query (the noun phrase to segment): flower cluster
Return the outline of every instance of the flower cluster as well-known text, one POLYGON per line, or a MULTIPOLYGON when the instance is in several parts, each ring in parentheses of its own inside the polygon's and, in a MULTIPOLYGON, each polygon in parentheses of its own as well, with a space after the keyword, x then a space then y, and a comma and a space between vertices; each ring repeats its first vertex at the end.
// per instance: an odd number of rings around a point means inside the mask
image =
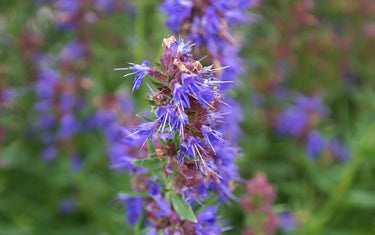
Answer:
POLYGON ((349 150, 336 139, 325 139, 315 128, 320 121, 328 116, 329 112, 328 108, 324 104, 322 98, 318 96, 312 97, 299 96, 295 98, 293 105, 281 112, 276 122, 276 130, 281 134, 290 136, 305 141, 308 152, 311 157, 315 159, 323 153, 328 153, 331 157, 340 161, 346 160, 349 158, 350 154, 349 150))
MULTIPOLYGON (((165 0, 162 6, 163 11, 167 13, 169 18, 166 24, 175 34, 180 34, 185 36, 190 40, 195 42, 198 46, 197 54, 201 53, 200 57, 208 53, 208 59, 217 67, 225 67, 226 69, 218 72, 216 76, 222 81, 231 81, 221 85, 221 90, 227 90, 233 86, 231 85, 239 82, 238 75, 244 71, 241 59, 239 55, 240 45, 238 37, 233 35, 230 29, 235 25, 249 23, 254 19, 254 15, 248 12, 249 9, 258 5, 259 1, 248 0, 242 1, 202 1, 180 0, 165 0)), ((234 99, 228 99, 226 103, 230 103, 231 110, 227 113, 228 108, 224 105, 218 107, 220 111, 229 115, 226 117, 232 121, 220 126, 220 131, 226 135, 228 141, 235 145, 238 141, 241 135, 241 131, 237 125, 243 120, 242 111, 240 107, 234 99)))
POLYGON ((85 107, 85 97, 92 83, 91 79, 80 75, 76 73, 76 63, 86 55, 86 50, 83 43, 76 41, 72 41, 60 51, 58 59, 48 55, 42 55, 37 61, 39 71, 35 85, 38 100, 34 106, 38 112, 39 117, 38 126, 43 143, 47 146, 43 154, 43 158, 47 161, 53 160, 58 153, 58 149, 66 149, 72 159, 72 163, 78 163, 79 158, 75 149, 71 142, 71 138, 85 127, 84 122, 86 117, 82 116, 82 111, 85 107), (49 62, 57 59, 61 66, 60 70, 55 69, 55 66, 49 62))
POLYGON ((244 234, 249 235, 264 234, 269 235, 273 235, 280 226, 280 222, 277 214, 273 211, 272 206, 276 199, 277 195, 276 190, 273 186, 269 184, 268 180, 265 174, 261 173, 257 173, 253 178, 247 181, 246 188, 246 194, 242 198, 242 203, 245 209, 250 215, 248 218, 247 224, 248 226, 244 232, 244 234))
MULTIPOLYGON (((43 53, 46 35, 34 32, 30 29, 26 28, 24 31, 24 36, 21 40, 21 44, 24 49, 25 58, 32 65, 34 76, 33 80, 35 89, 37 96, 37 102, 35 106, 38 113, 37 127, 39 135, 45 145, 45 149, 42 155, 45 160, 50 161, 54 159, 60 152, 67 152, 72 160, 72 165, 74 169, 79 168, 80 163, 77 150, 74 142, 74 136, 92 130, 93 126, 90 120, 94 120, 86 103, 88 95, 94 83, 85 72, 92 55, 91 48, 91 43, 90 30, 93 29, 93 24, 106 17, 114 11, 126 10, 125 2, 114 0, 86 0, 82 1, 68 0, 55 0, 51 2, 40 2, 35 4, 41 4, 50 8, 56 17, 56 28, 70 31, 74 37, 55 55, 43 53)), ((103 129, 107 131, 104 127, 110 127, 101 125, 99 120, 95 127, 103 129)), ((99 110, 98 114, 97 118, 101 115, 99 110)), ((112 153, 116 150, 108 150, 112 153)), ((106 113, 104 109, 102 113, 106 113)))
POLYGON ((167 13, 169 18, 166 24, 174 33, 178 33, 184 35, 190 40, 195 42, 201 47, 206 47, 209 58, 217 67, 228 66, 229 68, 224 71, 221 77, 222 80, 237 81, 238 72, 242 70, 241 61, 239 57, 239 45, 238 41, 231 33, 230 28, 235 25, 249 23, 254 20, 254 16, 247 11, 260 3, 256 0, 236 0, 232 1, 214 0, 203 1, 183 0, 165 0, 162 6, 163 11, 167 13))
MULTIPOLYGON (((72 170, 78 170, 81 166, 81 160, 77 149, 74 143, 74 136, 79 133, 87 129, 85 122, 90 117, 85 113, 86 105, 86 99, 93 82, 83 71, 87 64, 90 57, 89 45, 87 39, 82 35, 70 41, 56 54, 49 54, 44 52, 46 35, 38 31, 34 31, 27 25, 23 31, 23 36, 20 43, 23 49, 24 56, 32 69, 30 79, 32 81, 37 100, 35 104, 35 109, 37 112, 37 119, 33 127, 39 139, 43 144, 44 149, 42 155, 43 159, 47 161, 52 161, 61 152, 65 153, 70 156, 71 162, 72 170)), ((74 9, 75 1, 57 1, 53 2, 66 9, 74 9)))
POLYGON ((84 0, 80 1, 72 0, 55 0, 53 1, 56 12, 56 21, 59 28, 64 30, 73 31, 78 29, 86 24, 94 24, 102 17, 115 11, 120 9, 125 10, 126 8, 124 1, 112 0, 84 0))
MULTIPOLYGON (((216 191, 221 201, 226 201, 230 198, 236 199, 232 193, 234 181, 238 180, 237 168, 233 161, 237 154, 237 149, 225 142, 225 136, 216 128, 225 123, 225 114, 218 108, 222 105, 227 105, 219 86, 221 82, 214 77, 217 70, 211 66, 203 67, 200 62, 195 60, 191 54, 192 43, 185 43, 181 38, 178 42, 173 36, 163 40, 164 53, 157 67, 152 67, 149 62, 145 61, 140 65, 134 64, 127 68, 115 69, 119 70, 133 70, 131 74, 135 74, 133 90, 140 87, 146 74, 154 78, 151 81, 154 86, 147 84, 152 94, 149 100, 153 107, 151 117, 144 117, 144 121, 137 126, 127 138, 137 138, 143 147, 147 141, 150 158, 136 161, 133 163, 144 168, 151 169, 152 174, 157 167, 159 173, 151 177, 135 177, 135 191, 142 191, 146 189, 150 198, 144 199, 144 207, 147 212, 147 218, 151 223, 154 231, 164 228, 164 234, 173 234, 178 231, 182 234, 202 234, 206 230, 219 231, 223 230, 214 223, 219 219, 215 216, 216 209, 212 207, 203 212, 196 219, 194 215, 185 214, 181 208, 185 208, 192 213, 191 209, 187 202, 192 205, 199 204, 208 197, 210 191, 216 191)), ((137 199, 123 194, 120 198, 126 201, 137 199)), ((132 207, 131 203, 126 203, 128 207, 132 207)), ((137 211, 141 208, 130 208, 137 211)))

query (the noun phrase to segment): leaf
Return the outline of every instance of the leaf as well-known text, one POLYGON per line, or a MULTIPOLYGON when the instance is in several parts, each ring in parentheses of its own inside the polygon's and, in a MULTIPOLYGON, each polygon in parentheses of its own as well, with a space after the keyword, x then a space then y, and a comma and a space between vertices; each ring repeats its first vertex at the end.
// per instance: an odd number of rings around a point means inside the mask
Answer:
POLYGON ((171 188, 172 187, 172 183, 174 178, 176 174, 176 171, 174 171, 168 178, 166 184, 167 184, 167 188, 171 188))
POLYGON ((181 197, 175 194, 172 194, 171 198, 173 206, 176 211, 182 218, 192 221, 192 222, 196 223, 198 222, 196 217, 190 205, 185 202, 181 197))
POLYGON ((160 168, 166 165, 167 165, 167 161, 165 160, 160 161, 159 159, 155 157, 155 158, 142 159, 134 161, 131 163, 137 166, 142 167, 148 169, 155 169, 160 168))
POLYGON ((158 106, 155 102, 154 100, 146 99, 148 103, 152 106, 158 106))
POLYGON ((159 141, 161 142, 164 148, 168 148, 168 146, 166 142, 159 136, 158 137, 159 141))
POLYGON ((4 149, 2 153, 1 154, 1 158, 0 160, 4 160, 4 162, 9 163, 10 163, 16 160, 17 158, 17 156, 21 155, 22 150, 24 150, 24 147, 21 140, 17 140, 13 142, 6 147, 4 149))
POLYGON ((151 138, 148 138, 147 143, 148 150, 148 154, 151 155, 155 153, 156 151, 155 145, 154 144, 151 138))
POLYGON ((153 122, 156 120, 152 120, 152 119, 139 114, 136 114, 136 116, 144 121, 153 122))
POLYGON ((153 78, 152 80, 151 78, 151 81, 154 85, 158 87, 165 86, 169 88, 171 88, 171 87, 169 83, 163 83, 158 80, 153 78))
POLYGON ((142 192, 126 191, 120 191, 120 194, 124 194, 131 197, 145 197, 149 196, 147 192, 142 192))
POLYGON ((163 170, 162 168, 159 168, 155 169, 151 169, 151 171, 152 175, 162 181, 164 185, 164 183, 165 179, 163 170))
POLYGON ((158 69, 162 70, 165 68, 160 64, 162 63, 156 62, 155 64, 158 69))

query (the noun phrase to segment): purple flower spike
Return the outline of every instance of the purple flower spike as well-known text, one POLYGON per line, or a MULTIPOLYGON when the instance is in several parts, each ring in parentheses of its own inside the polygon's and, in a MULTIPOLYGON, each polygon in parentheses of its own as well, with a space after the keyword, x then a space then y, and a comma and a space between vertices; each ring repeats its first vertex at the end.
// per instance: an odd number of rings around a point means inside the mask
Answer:
MULTIPOLYGON (((144 176, 136 177, 132 185, 136 191, 147 191, 148 195, 144 207, 146 211, 147 222, 145 226, 150 228, 150 234, 160 233, 167 234, 217 234, 229 228, 221 228, 217 223, 217 207, 210 207, 196 218, 193 207, 195 203, 204 204, 204 200, 213 192, 218 193, 220 201, 237 198, 232 194, 234 182, 239 179, 238 170, 233 161, 237 155, 237 148, 230 145, 231 141, 224 142, 228 131, 225 127, 224 115, 230 114, 231 109, 225 101, 220 89, 221 82, 215 77, 219 69, 213 69, 213 65, 205 67, 190 54, 193 44, 189 42, 185 43, 181 38, 177 40, 173 36, 163 40, 164 51, 158 68, 149 66, 149 64, 135 65, 121 70, 133 69, 136 76, 135 83, 140 83, 144 75, 148 74, 161 83, 155 83, 157 91, 149 85, 151 93, 149 100, 153 107, 152 112, 156 118, 142 123, 130 134, 123 141, 130 141, 129 147, 133 143, 129 138, 139 139, 144 145, 147 139, 153 140, 148 145, 149 157, 132 163, 150 171, 144 176), (228 110, 223 110, 224 105, 228 110)), ((138 155, 138 151, 122 153, 120 145, 116 150, 114 165, 125 168, 138 155)))

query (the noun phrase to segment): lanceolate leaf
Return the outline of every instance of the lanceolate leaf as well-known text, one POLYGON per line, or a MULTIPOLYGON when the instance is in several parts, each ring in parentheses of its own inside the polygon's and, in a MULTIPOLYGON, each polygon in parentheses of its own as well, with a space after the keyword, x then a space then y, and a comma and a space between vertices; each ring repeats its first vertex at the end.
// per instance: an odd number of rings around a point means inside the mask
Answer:
POLYGON ((154 144, 151 138, 150 137, 147 141, 148 150, 148 154, 151 155, 155 153, 156 151, 155 145, 154 144))
POLYGON ((160 161, 159 159, 155 157, 155 158, 142 159, 134 161, 131 163, 137 166, 142 167, 148 169, 155 169, 160 168, 166 165, 167 163, 167 161, 165 160, 160 161))
POLYGON ((197 223, 197 219, 190 205, 185 202, 181 197, 173 193, 171 197, 173 206, 177 213, 183 218, 191 221, 195 223, 197 223))
POLYGON ((153 122, 156 120, 152 120, 152 119, 139 114, 136 114, 136 116, 144 121, 153 122))

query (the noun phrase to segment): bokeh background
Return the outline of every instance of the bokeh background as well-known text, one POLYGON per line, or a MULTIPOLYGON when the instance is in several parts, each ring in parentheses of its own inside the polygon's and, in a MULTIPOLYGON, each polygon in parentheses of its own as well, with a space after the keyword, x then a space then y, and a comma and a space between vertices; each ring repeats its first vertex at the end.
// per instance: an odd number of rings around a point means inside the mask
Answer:
MULTIPOLYGON (((127 104, 129 116, 148 107, 143 98, 146 88, 131 94, 131 81, 112 69, 125 66, 129 62, 141 63, 145 59, 155 63, 161 54, 160 41, 172 33, 165 27, 166 15, 159 10, 162 1, 146 0, 87 1, 85 8, 77 10, 50 0, 0 0, 0 234, 133 234, 131 226, 126 222, 124 208, 114 200, 118 192, 130 190, 129 175, 109 169, 108 148, 105 131, 90 125, 97 112, 106 105, 105 98, 118 93, 134 97, 132 104, 127 104), (80 98, 74 106, 75 124, 59 105, 54 103, 45 104, 46 95, 51 89, 50 76, 63 77, 68 86, 62 86, 59 91, 65 100, 64 92, 76 94, 80 98), (46 127, 49 122, 42 117, 46 112, 55 114, 62 122, 56 127, 46 127), (50 136, 51 131, 58 132, 61 138, 57 140, 50 136), (64 123, 70 127, 64 133, 64 123)), ((254 11, 256 19, 253 23, 234 30, 243 46, 242 54, 247 68, 236 89, 230 94, 242 104, 243 114, 241 144, 241 156, 238 160, 242 178, 248 179, 258 172, 264 172, 279 194, 273 208, 278 213, 289 211, 296 221, 292 229, 279 229, 279 234, 375 234, 375 9, 375 2, 371 0, 287 0, 279 1, 263 0, 254 11)), ((241 203, 233 202, 222 207, 220 213, 227 224, 232 224, 234 228, 224 234, 240 234, 251 215, 244 213, 241 203)), ((245 184, 239 181, 235 195, 241 197, 245 192, 245 184)))

